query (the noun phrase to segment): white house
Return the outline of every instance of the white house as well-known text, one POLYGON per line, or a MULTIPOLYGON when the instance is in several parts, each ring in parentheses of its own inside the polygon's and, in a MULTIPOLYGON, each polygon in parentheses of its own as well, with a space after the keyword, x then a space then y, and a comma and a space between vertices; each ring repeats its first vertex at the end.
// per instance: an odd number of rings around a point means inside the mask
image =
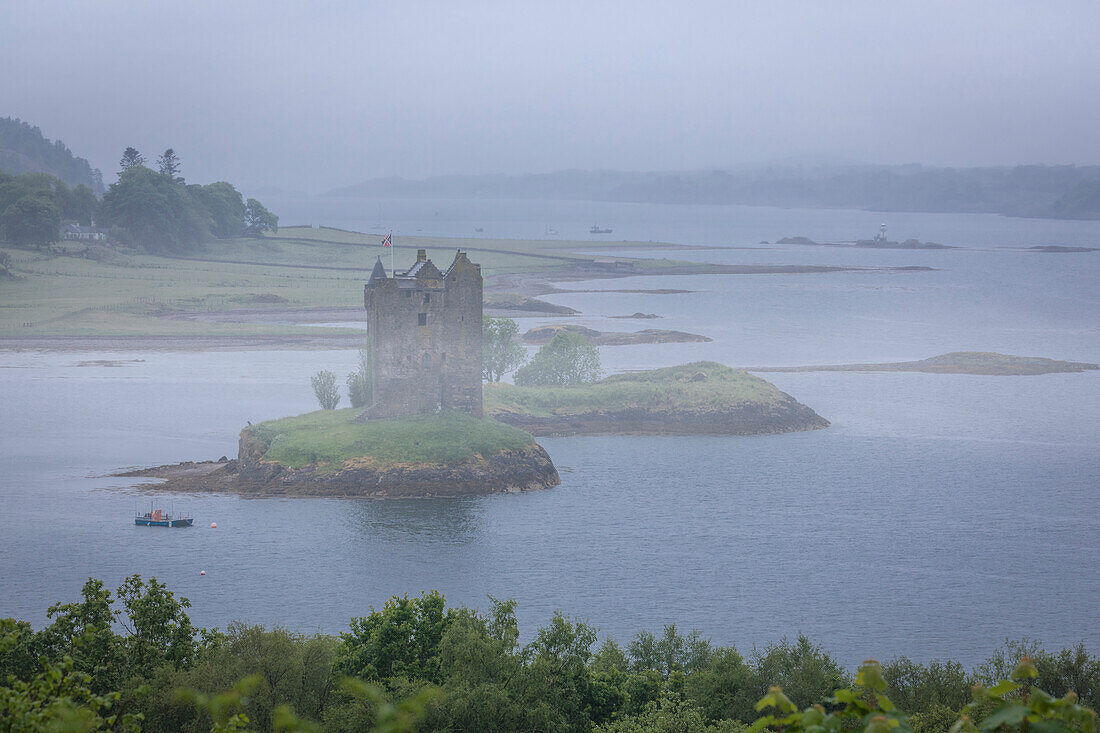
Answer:
POLYGON ((83 226, 69 223, 62 226, 61 231, 61 239, 66 240, 99 241, 103 241, 108 239, 108 235, 105 231, 93 226, 83 226))

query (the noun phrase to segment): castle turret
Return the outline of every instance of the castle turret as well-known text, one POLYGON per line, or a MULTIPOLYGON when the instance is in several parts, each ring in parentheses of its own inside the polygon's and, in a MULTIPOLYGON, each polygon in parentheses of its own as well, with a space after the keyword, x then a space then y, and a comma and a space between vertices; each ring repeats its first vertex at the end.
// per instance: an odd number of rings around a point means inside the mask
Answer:
POLYGON ((378 279, 384 279, 388 276, 379 256, 372 270, 370 281, 374 281, 378 279))
POLYGON ((413 266, 405 273, 387 277, 379 259, 364 290, 372 373, 373 403, 364 413, 364 418, 385 418, 437 412, 442 409, 454 409, 482 417, 482 278, 480 268, 460 251, 445 272, 439 271, 421 248, 413 266))

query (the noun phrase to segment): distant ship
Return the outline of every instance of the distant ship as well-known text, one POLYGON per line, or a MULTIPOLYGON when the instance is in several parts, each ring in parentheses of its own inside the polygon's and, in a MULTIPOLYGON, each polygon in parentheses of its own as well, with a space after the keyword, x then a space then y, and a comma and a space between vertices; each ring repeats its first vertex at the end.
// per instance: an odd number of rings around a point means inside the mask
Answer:
POLYGON ((151 509, 151 511, 135 516, 135 524, 142 526, 179 527, 188 527, 193 525, 193 517, 178 516, 174 517, 160 509, 151 509))
POLYGON ((595 224, 591 227, 590 232, 592 234, 608 234, 612 233, 612 228, 600 228, 598 224, 595 224))

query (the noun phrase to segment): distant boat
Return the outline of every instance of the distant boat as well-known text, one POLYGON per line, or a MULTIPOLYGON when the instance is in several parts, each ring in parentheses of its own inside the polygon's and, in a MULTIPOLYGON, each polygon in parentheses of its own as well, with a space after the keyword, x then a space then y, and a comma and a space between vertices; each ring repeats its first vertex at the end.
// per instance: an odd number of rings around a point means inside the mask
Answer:
POLYGON ((545 231, 546 235, 557 235, 558 231, 554 228, 548 226, 545 231))
POLYGON ((178 516, 174 517, 161 509, 151 509, 151 511, 135 516, 135 524, 142 526, 177 527, 187 527, 192 526, 194 520, 193 517, 178 516))
POLYGON ((482 227, 478 227, 474 229, 475 233, 482 233, 484 230, 484 228, 482 227))
POLYGON ((591 227, 590 232, 592 234, 608 234, 612 233, 612 228, 600 228, 598 224, 595 224, 591 227))

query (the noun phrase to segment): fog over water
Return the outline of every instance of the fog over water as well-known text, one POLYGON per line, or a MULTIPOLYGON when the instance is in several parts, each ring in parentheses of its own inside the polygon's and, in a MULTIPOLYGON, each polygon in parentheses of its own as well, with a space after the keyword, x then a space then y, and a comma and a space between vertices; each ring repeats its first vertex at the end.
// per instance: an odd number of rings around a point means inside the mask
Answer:
MULTIPOLYGON (((955 2, 940 0, 745 3, 628 1, 311 3, 0 0, 0 113, 36 125, 114 180, 123 148, 134 145, 150 162, 171 146, 188 183, 230 182, 280 215, 282 225, 307 224, 394 234, 399 265, 412 236, 582 240, 601 253, 613 239, 640 243, 614 256, 663 257, 736 265, 858 265, 867 271, 818 274, 660 276, 562 284, 595 292, 555 293, 546 299, 581 311, 568 321, 606 331, 659 327, 706 335, 712 342, 602 347, 609 373, 710 360, 738 367, 901 361, 968 349, 1100 363, 1100 251, 1058 254, 1027 251, 1045 245, 1100 248, 1100 221, 941 214, 535 200, 346 198, 323 193, 373 178, 577 170, 694 171, 778 164, 915 163, 938 166, 1100 165, 1100 4, 1090 0, 955 2), (903 250, 776 246, 782 236, 848 242, 873 236, 884 221, 892 238, 939 242, 959 249, 903 250), (641 311, 663 317, 642 323, 609 318, 641 311), (685 291, 662 295, 606 291, 657 288, 685 291), (657 242, 713 248, 661 250, 657 242), (614 231, 590 236, 593 223, 614 231)), ((88 576, 115 587, 130 573, 155 576, 190 601, 196 625, 224 628, 235 620, 334 634, 393 595, 439 589, 451 603, 485 609, 490 596, 515 599, 525 639, 557 609, 585 619, 619 641, 670 622, 746 651, 803 631, 851 668, 869 656, 980 661, 1007 637, 1100 647, 1100 371, 1024 377, 842 372, 769 373, 763 376, 832 422, 827 430, 769 436, 541 438, 561 473, 562 485, 547 491, 446 500, 382 501, 158 494, 109 475, 121 468, 235 456, 241 426, 316 408, 308 377, 323 368, 344 376, 356 366, 356 351, 64 352, 0 350, 0 613, 44 626, 49 605, 75 600, 88 576), (195 528, 160 532, 133 526, 133 511, 152 502, 194 514, 195 528)), ((915 202, 1042 216, 1004 193, 984 199, 964 183, 915 202)), ((1046 170, 1025 177, 1031 190, 1042 190, 1046 170)), ((346 294, 349 308, 363 303, 359 285, 346 294)), ((520 318, 522 330, 552 321, 520 318)))
MULTIPOLYGON (((900 373, 777 373, 762 375, 833 422, 825 431, 758 437, 617 437, 541 439, 562 473, 562 486, 541 492, 437 501, 378 501, 153 495, 160 504, 194 512, 196 528, 158 532, 130 525, 130 512, 153 498, 105 475, 119 467, 233 456, 242 424, 315 409, 308 376, 323 367, 343 375, 354 368, 355 351, 216 353, 0 353, 0 503, 6 508, 0 540, 0 613, 42 624, 49 604, 75 598, 88 575, 115 586, 129 573, 154 575, 191 600, 195 623, 223 627, 233 619, 334 633, 393 594, 437 588, 452 602, 485 609, 488 595, 517 598, 522 629, 528 636, 557 609, 585 618, 619 641, 671 621, 746 651, 803 631, 851 667, 869 656, 979 661, 1006 637, 1032 636, 1052 647, 1084 641, 1091 650, 1100 645, 1097 491, 1100 486, 1100 372, 1013 377, 900 373), (78 365, 96 359, 134 360, 115 367, 78 365)), ((661 313, 660 326, 702 333, 714 342, 601 348, 606 368, 616 371, 710 359, 733 365, 878 362, 971 348, 1100 363, 1100 253, 1037 254, 994 243, 1028 243, 1035 221, 967 215, 952 220, 980 249, 940 251, 827 250, 777 247, 676 252, 676 256, 728 263, 835 263, 935 267, 934 271, 736 276, 668 276, 585 282, 585 289, 680 288, 688 294, 564 293, 547 297, 583 311, 573 322, 613 331, 631 327, 603 316, 641 311, 661 313)), ((486 225, 541 229, 524 202, 467 202, 486 225)), ((657 231, 721 226, 719 213, 701 225, 695 206, 647 210, 657 231)), ((805 232, 859 228, 865 212, 791 213, 805 232)), ((724 226, 755 232, 773 229, 774 211, 734 208, 724 226)), ((1100 242, 1100 222, 1059 223, 1061 238, 1100 242)), ((946 224, 941 216, 911 214, 905 225, 927 232, 946 224)), ((403 211, 409 222, 434 220, 436 201, 403 211)), ((609 205, 598 212, 630 229, 627 207, 609 205)), ((523 329, 544 321, 525 317, 523 329)))
POLYGON ((414 177, 453 173, 516 173, 573 169, 682 170, 788 158, 949 165, 1100 163, 1100 139, 1093 133, 1100 106, 1096 92, 1100 53, 1093 30, 1100 25, 1100 5, 1084 0, 955 3, 947 0, 735 3, 592 2, 516 3, 499 0, 394 3, 140 2, 83 3, 9 0, 0 4, 0 114, 21 117, 85 156, 112 181, 122 149, 131 144, 151 157, 172 146, 183 160, 183 173, 193 182, 228 180, 253 191, 271 186, 316 192, 386 174, 414 177))

